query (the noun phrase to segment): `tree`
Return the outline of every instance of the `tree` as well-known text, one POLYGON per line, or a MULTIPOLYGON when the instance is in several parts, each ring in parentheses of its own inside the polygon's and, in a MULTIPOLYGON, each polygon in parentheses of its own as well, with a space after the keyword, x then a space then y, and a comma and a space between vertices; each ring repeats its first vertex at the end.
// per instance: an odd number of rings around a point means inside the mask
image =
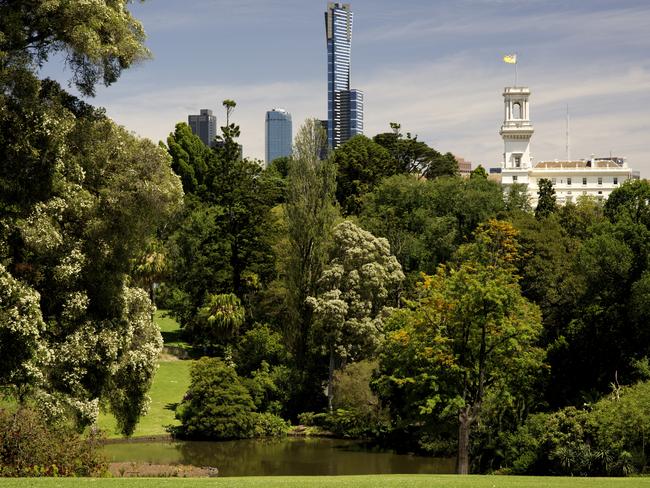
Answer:
POLYGON ((538 203, 535 212, 536 218, 541 219, 547 217, 551 214, 556 212, 557 208, 555 192, 552 182, 545 178, 538 180, 538 203))
POLYGON ((346 220, 333 230, 333 244, 330 254, 330 260, 318 283, 320 293, 307 299, 314 311, 314 326, 311 331, 311 341, 315 348, 322 349, 329 357, 328 382, 328 409, 332 410, 334 372, 338 361, 358 361, 372 357, 381 339, 386 306, 394 290, 404 278, 400 265, 391 253, 386 239, 379 239, 346 220))
MULTIPOLYGON (((47 2, 32 0, 0 2, 0 215, 0 259, 12 288, 33 306, 36 296, 44 324, 38 338, 33 334, 20 333, 22 344, 14 344, 14 352, 23 347, 26 357, 17 357, 19 364, 29 356, 33 358, 29 373, 4 387, 21 401, 33 400, 47 417, 69 416, 81 428, 95 420, 100 402, 114 412, 121 432, 131 434, 140 415, 147 410, 147 395, 163 340, 152 319, 153 307, 145 291, 133 286, 133 265, 144 253, 158 229, 180 207, 182 193, 180 182, 171 170, 168 155, 150 141, 137 138, 108 119, 103 112, 64 92, 56 82, 37 79, 36 70, 54 53, 66 53, 73 79, 83 94, 92 95, 97 82, 113 83, 124 69, 147 56, 142 27, 128 12, 127 1, 97 2, 47 2), (38 354, 32 354, 35 340, 38 354)), ((0 314, 16 308, 9 296, 0 314)), ((35 314, 32 330, 40 328, 35 314)))
POLYGON ((619 220, 625 216, 629 217, 635 224, 642 224, 650 229, 650 182, 647 180, 628 180, 612 192, 610 196, 605 203, 604 210, 605 215, 612 221, 619 220))
POLYGON ((417 136, 412 137, 411 133, 407 133, 406 138, 400 133, 401 125, 396 123, 390 123, 392 132, 379 134, 374 137, 373 141, 388 150, 395 162, 396 172, 407 173, 412 173, 432 179, 442 176, 458 176, 458 165, 454 156, 449 153, 443 155, 423 142, 417 140, 417 136))
POLYGON ((47 2, 40 0, 26 0, 18 1, 4 0, 0 5, 0 70, 20 63, 28 66, 41 67, 50 56, 62 52, 66 57, 66 65, 71 68, 74 82, 83 95, 94 95, 96 84, 101 81, 107 86, 116 81, 123 70, 151 55, 144 45, 145 35, 142 24, 132 17, 127 7, 131 0, 120 0, 88 3, 67 1, 47 2))
POLYGON ((181 422, 181 426, 175 428, 175 432, 182 437, 200 440, 201 439, 221 440, 253 437, 255 426, 255 408, 252 398, 233 368, 225 364, 221 359, 203 357, 193 365, 190 373, 191 379, 190 387, 182 403, 177 407, 176 416, 181 422))
POLYGON ((487 179, 488 177, 488 173, 482 165, 479 165, 478 167, 471 171, 470 176, 470 178, 478 178, 487 179))
POLYGON ((515 183, 510 186, 505 197, 505 208, 508 212, 515 213, 519 212, 530 213, 532 210, 530 199, 526 185, 515 183))
POLYGON ((193 134, 190 127, 184 123, 178 123, 175 128, 175 131, 168 136, 167 141, 168 152, 172 158, 172 168, 176 174, 178 174, 183 184, 184 192, 204 196, 210 181, 209 169, 214 165, 213 159, 214 155, 198 136, 193 134))
POLYGON ((326 144, 325 134, 318 121, 309 118, 300 129, 295 140, 295 148, 289 172, 288 194, 285 209, 288 237, 288 255, 283 269, 287 292, 287 303, 290 316, 287 334, 298 364, 303 362, 307 353, 307 342, 311 325, 311 313, 306 301, 307 297, 315 295, 317 282, 320 278, 327 259, 327 252, 332 226, 337 215, 334 205, 335 181, 335 167, 328 161, 320 161, 321 150, 326 144))
POLYGON ((236 102, 234 100, 228 99, 224 99, 226 100, 223 100, 222 104, 226 110, 226 127, 230 127, 230 117, 232 113, 233 113, 236 106, 236 102))
POLYGON ((184 181, 186 189, 185 210, 168 241, 171 270, 167 285, 170 292, 170 308, 186 330, 200 328, 197 311, 205 305, 206 296, 234 293, 246 306, 249 311, 253 309, 251 302, 260 290, 274 275, 274 257, 269 237, 272 233, 271 209, 281 200, 282 185, 279 178, 270 172, 263 171, 257 162, 241 158, 236 138, 239 134, 239 128, 234 122, 222 128, 219 144, 212 149, 207 148, 184 124, 178 124, 175 132, 168 139, 172 165, 184 181))
MULTIPOLYGON (((100 400, 110 406, 123 432, 132 433, 139 416, 146 410, 146 394, 155 370, 157 355, 162 345, 160 334, 152 319, 152 305, 145 292, 132 286, 133 263, 143 254, 159 226, 175 212, 180 203, 182 191, 165 152, 149 141, 136 138, 104 117, 103 113, 67 95, 55 83, 35 81, 18 96, 0 98, 5 108, 1 113, 3 170, 0 178, 3 186, 13 190, 0 193, 0 259, 13 279, 38 293, 40 312, 46 325, 38 340, 38 349, 48 351, 32 368, 31 380, 20 393, 20 383, 8 385, 15 395, 34 398, 51 415, 72 413, 82 426, 95 420, 100 400), (39 152, 47 147, 52 153, 39 152)), ((27 341, 20 347, 31 348, 27 341)))
POLYGON ((207 348, 218 344, 222 344, 236 335, 243 324, 245 320, 245 311, 236 295, 232 294, 210 294, 206 298, 203 306, 198 310, 197 317, 194 326, 191 331, 193 343, 202 343, 207 348))
POLYGON ((480 416, 487 396, 506 397, 520 381, 530 381, 531 374, 538 371, 542 363, 543 351, 535 345, 541 331, 541 322, 538 308, 523 298, 515 279, 501 261, 509 252, 500 252, 498 265, 489 264, 495 253, 485 252, 479 246, 473 259, 453 268, 440 267, 435 276, 426 276, 420 286, 420 297, 406 309, 395 312, 388 324, 387 340, 380 356, 380 373, 377 383, 378 392, 396 416, 417 421, 456 418, 458 433, 458 474, 467 474, 469 469, 470 431, 480 416))
POLYGON ((336 196, 345 214, 357 214, 360 209, 362 196, 373 188, 383 178, 395 174, 398 170, 389 152, 383 147, 362 135, 358 135, 350 139, 336 149, 333 154, 333 160, 337 168, 337 177, 336 196))
POLYGON ((433 273, 439 264, 448 260, 459 245, 469 239, 479 223, 495 216, 503 207, 503 196, 500 186, 493 182, 483 179, 439 178, 432 181, 420 180, 407 175, 396 175, 383 180, 374 190, 365 196, 360 221, 365 228, 374 234, 388 239, 392 251, 402 266, 405 273, 416 280, 420 272, 433 273))

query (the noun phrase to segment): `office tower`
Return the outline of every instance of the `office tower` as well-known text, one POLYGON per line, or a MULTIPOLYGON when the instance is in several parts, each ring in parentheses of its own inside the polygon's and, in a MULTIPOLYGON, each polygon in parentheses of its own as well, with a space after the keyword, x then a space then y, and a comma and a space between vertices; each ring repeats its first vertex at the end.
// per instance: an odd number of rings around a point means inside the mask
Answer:
POLYGON ((363 92, 350 89, 351 46, 353 15, 348 4, 329 2, 325 17, 328 64, 328 144, 333 149, 355 135, 363 133, 363 92))
POLYGON ((267 166, 275 159, 279 157, 290 156, 292 152, 292 121, 291 114, 282 109, 274 109, 266 112, 265 127, 265 161, 267 166))
POLYGON ((203 141, 205 145, 210 146, 214 145, 214 140, 217 134, 217 120, 215 115, 214 117, 212 110, 206 109, 201 109, 199 115, 188 115, 188 123, 193 133, 199 137, 203 141))

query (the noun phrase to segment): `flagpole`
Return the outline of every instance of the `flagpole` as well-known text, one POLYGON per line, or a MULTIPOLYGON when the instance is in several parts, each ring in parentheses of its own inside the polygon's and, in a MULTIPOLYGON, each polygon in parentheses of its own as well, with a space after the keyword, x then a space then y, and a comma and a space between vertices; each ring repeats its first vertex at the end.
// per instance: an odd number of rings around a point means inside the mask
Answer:
POLYGON ((517 85, 517 59, 515 59, 514 67, 515 69, 515 79, 514 86, 516 89, 517 85))

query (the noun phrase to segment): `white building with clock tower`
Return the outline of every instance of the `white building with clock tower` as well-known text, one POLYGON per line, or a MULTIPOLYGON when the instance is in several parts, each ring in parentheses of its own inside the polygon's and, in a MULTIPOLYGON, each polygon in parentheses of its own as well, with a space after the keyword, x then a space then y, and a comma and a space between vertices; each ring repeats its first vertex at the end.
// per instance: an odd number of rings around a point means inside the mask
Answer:
POLYGON ((622 158, 615 157, 574 160, 560 160, 533 162, 530 144, 534 129, 531 123, 529 106, 530 90, 526 87, 506 87, 503 92, 504 102, 504 121, 500 130, 504 143, 503 160, 501 164, 501 183, 507 188, 513 184, 521 184, 526 185, 531 204, 534 208, 537 204, 538 181, 543 178, 550 180, 555 190, 558 203, 575 202, 579 196, 590 196, 600 200, 606 199, 610 193, 625 181, 640 176, 629 168, 626 161, 622 158))

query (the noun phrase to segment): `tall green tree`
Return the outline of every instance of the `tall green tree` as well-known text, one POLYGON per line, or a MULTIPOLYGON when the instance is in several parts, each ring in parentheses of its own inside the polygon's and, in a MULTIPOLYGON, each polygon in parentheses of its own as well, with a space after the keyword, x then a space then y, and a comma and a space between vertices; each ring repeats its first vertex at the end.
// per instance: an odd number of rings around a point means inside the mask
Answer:
POLYGON ((307 297, 312 296, 316 293, 317 285, 327 260, 332 228, 337 215, 334 203, 336 169, 330 161, 320 161, 321 149, 326 146, 326 136, 318 121, 309 118, 296 134, 294 153, 289 172, 288 192, 285 210, 288 238, 288 253, 283 271, 287 293, 287 304, 290 315, 287 335, 298 363, 304 361, 307 354, 308 340, 312 321, 310 308, 306 302, 307 297))
POLYGON ((412 422, 434 422, 445 419, 455 419, 458 433, 457 470, 459 474, 468 474, 471 430, 481 415, 487 396, 507 398, 521 381, 530 381, 531 372, 538 371, 542 363, 543 351, 535 345, 542 327, 538 308, 522 297, 519 287, 507 264, 509 257, 510 238, 498 241, 507 247, 494 246, 494 235, 509 235, 502 232, 492 233, 492 223, 476 237, 492 245, 478 245, 464 255, 470 258, 454 268, 440 268, 435 276, 426 276, 420 287, 420 297, 405 309, 395 313, 389 321, 387 339, 380 358, 380 374, 376 384, 380 395, 397 417, 412 422))
POLYGON ((333 160, 337 168, 337 177, 336 196, 345 214, 357 214, 361 206, 361 198, 369 191, 382 179, 397 173, 399 169, 391 155, 385 148, 362 135, 357 135, 335 149, 333 156, 333 160))
POLYGON ((272 209, 281 199, 282 185, 280 179, 272 172, 263 170, 257 162, 240 158, 240 147, 236 140, 239 135, 239 128, 235 123, 222 127, 219 143, 210 150, 183 124, 178 124, 175 132, 168 139, 172 165, 182 178, 186 188, 185 211, 168 241, 171 272, 166 284, 170 295, 169 305, 187 331, 190 340, 202 341, 200 333, 194 340, 189 330, 199 330, 201 321, 197 314, 209 296, 234 293, 251 310, 256 294, 274 277, 275 259, 271 246, 272 209))
POLYGON ((535 211, 535 216, 539 219, 544 218, 557 211, 556 195, 551 180, 542 177, 538 182, 538 202, 535 211))
POLYGON ((392 254, 387 241, 376 237, 347 220, 335 227, 333 233, 333 245, 330 251, 329 260, 318 283, 319 295, 307 299, 314 311, 314 323, 310 339, 314 348, 322 350, 329 357, 328 380, 328 408, 332 411, 334 373, 337 363, 371 358, 380 342, 383 334, 383 322, 387 311, 386 307, 392 297, 395 305, 397 287, 404 278, 400 265, 392 254))
POLYGON ((146 411, 148 389, 154 374, 158 352, 162 346, 160 334, 152 319, 152 306, 146 292, 133 286, 133 264, 145 252, 158 229, 179 207, 182 194, 180 182, 171 170, 167 154, 148 140, 138 139, 106 118, 103 113, 66 94, 54 82, 40 82, 32 77, 19 93, 1 96, 0 124, 3 128, 1 150, 3 162, 2 185, 15 190, 0 193, 1 261, 12 278, 38 293, 40 311, 46 326, 38 338, 39 348, 48 351, 35 366, 30 381, 2 385, 13 393, 34 398, 51 414, 72 413, 82 425, 94 421, 99 402, 107 404, 118 419, 118 425, 124 433, 131 433, 140 415, 146 411), (24 167, 12 174, 7 169, 20 167, 24 167), (25 194, 17 194, 15 189, 25 189, 25 194))

